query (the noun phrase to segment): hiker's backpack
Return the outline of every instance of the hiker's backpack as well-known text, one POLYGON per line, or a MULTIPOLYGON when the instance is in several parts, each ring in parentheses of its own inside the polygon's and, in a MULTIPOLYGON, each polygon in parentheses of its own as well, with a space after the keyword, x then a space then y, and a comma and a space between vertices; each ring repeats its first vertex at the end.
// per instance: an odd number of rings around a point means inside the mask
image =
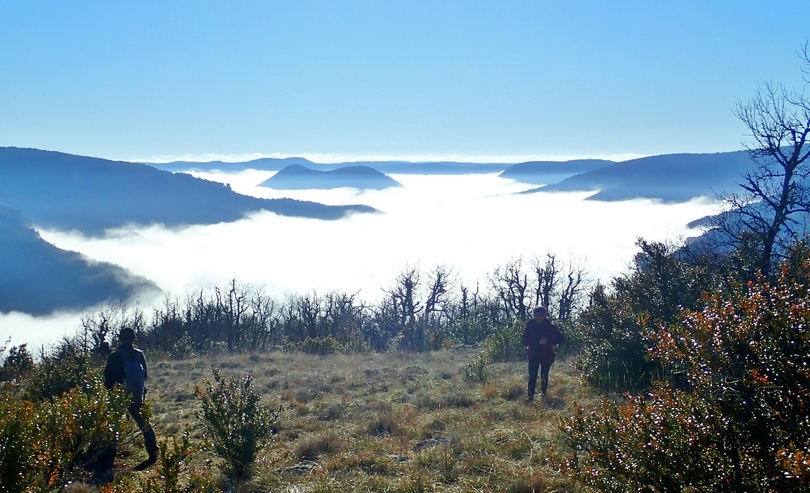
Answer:
POLYGON ((145 398, 146 387, 145 386, 145 369, 142 364, 142 360, 137 350, 124 350, 120 351, 123 358, 123 370, 126 392, 132 395, 137 399, 141 399, 145 398))

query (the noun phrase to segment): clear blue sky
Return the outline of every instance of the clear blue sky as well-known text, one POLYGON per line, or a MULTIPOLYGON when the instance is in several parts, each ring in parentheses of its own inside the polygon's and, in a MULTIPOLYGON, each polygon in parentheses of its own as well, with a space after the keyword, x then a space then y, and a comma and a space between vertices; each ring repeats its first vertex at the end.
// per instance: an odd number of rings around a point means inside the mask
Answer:
POLYGON ((798 52, 810 35, 807 0, 783 1, 714 0, 404 1, 51 1, 4 0, 0 5, 0 145, 38 148, 115 159, 140 159, 259 155, 320 155, 337 157, 478 158, 609 156, 738 150, 746 130, 731 112, 737 100, 752 97, 759 81, 776 81, 795 88, 802 84, 798 52))

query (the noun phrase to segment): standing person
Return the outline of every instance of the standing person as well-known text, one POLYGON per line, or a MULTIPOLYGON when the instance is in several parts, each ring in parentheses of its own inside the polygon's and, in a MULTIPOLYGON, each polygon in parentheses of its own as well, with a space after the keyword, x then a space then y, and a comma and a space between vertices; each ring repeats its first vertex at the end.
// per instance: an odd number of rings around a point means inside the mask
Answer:
POLYGON ((541 380, 541 396, 545 398, 548 386, 549 369, 555 360, 554 345, 564 342, 564 337, 559 328, 548 320, 546 308, 539 306, 533 310, 533 319, 527 322, 522 338, 523 343, 527 350, 528 372, 527 402, 533 402, 535 394, 536 382, 539 369, 541 380))
POLYGON ((135 470, 143 470, 156 462, 158 449, 155 433, 150 424, 146 423, 141 413, 141 409, 146 393, 145 382, 148 376, 146 360, 143 352, 133 346, 136 334, 132 328, 126 327, 121 329, 119 336, 120 346, 109 355, 104 371, 105 385, 108 390, 113 388, 116 384, 125 385, 126 392, 130 395, 132 400, 128 408, 130 414, 143 434, 145 446, 149 458, 136 466, 135 470))

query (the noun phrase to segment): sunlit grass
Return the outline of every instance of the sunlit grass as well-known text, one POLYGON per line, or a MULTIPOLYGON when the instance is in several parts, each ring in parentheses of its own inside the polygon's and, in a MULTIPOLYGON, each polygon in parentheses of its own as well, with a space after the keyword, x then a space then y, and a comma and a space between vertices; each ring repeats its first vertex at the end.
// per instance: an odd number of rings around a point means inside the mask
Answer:
MULTIPOLYGON (((558 361, 552 368, 548 398, 530 405, 525 404, 525 364, 521 362, 489 364, 487 382, 472 382, 464 378, 464 369, 479 353, 469 348, 429 353, 399 353, 315 356, 301 353, 269 353, 250 355, 220 355, 177 361, 151 362, 149 385, 154 427, 161 439, 188 429, 194 440, 204 440, 193 389, 211 376, 211 366, 220 368, 224 377, 250 375, 266 406, 282 409, 278 432, 269 445, 259 452, 251 480, 235 487, 234 491, 459 491, 576 491, 544 464, 548 450, 559 443, 559 419, 570 414, 574 404, 587 404, 596 397, 580 383, 566 361, 558 361)), ((216 459, 200 451, 198 461, 216 464, 216 459)))

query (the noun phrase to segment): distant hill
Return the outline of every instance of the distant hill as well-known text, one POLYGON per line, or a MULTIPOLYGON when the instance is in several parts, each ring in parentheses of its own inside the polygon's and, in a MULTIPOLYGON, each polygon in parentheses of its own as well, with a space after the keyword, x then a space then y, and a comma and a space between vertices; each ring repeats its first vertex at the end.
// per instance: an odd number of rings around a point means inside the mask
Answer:
POLYGON ((594 159, 585 159, 581 160, 559 161, 536 161, 520 163, 511 166, 503 171, 499 176, 503 178, 511 179, 525 183, 541 185, 555 183, 572 176, 584 173, 611 165, 616 164, 614 161, 594 159))
POLYGON ((148 280, 134 275, 118 266, 112 264, 92 261, 75 252, 62 250, 42 239, 20 213, 0 205, 0 314, 14 311, 36 315, 46 315, 61 310, 78 310, 104 302, 128 301, 147 291, 159 291, 158 287, 148 280))
POLYGON ((368 166, 349 166, 327 171, 313 170, 297 164, 292 164, 279 171, 273 176, 261 183, 260 186, 281 190, 322 189, 329 189, 349 187, 364 190, 370 189, 377 190, 402 186, 399 182, 368 166))
POLYGON ((254 160, 239 162, 212 161, 208 162, 177 161, 166 163, 155 163, 149 165, 161 169, 175 171, 215 171, 234 172, 250 169, 269 171, 278 171, 292 165, 300 165, 312 170, 327 171, 354 166, 362 166, 371 168, 385 174, 423 174, 428 175, 441 174, 445 175, 499 173, 512 165, 505 163, 478 163, 439 161, 435 162, 383 161, 362 161, 335 163, 316 163, 300 157, 288 158, 262 158, 254 160))
POLYGON ((265 210, 286 216, 307 217, 327 220, 338 219, 350 213, 377 211, 366 205, 330 206, 318 203, 288 199, 260 199, 235 193, 226 185, 193 177, 184 173, 174 173, 142 164, 107 160, 33 149, 2 147, 0 151, 0 204, 19 210, 36 225, 65 230, 77 230, 87 235, 99 236, 107 229, 131 223, 144 224, 161 223, 167 226, 198 224, 212 224, 237 220, 254 211, 265 210))
POLYGON ((523 192, 530 193, 553 191, 598 191, 588 200, 616 201, 643 198, 659 199, 665 202, 683 202, 701 196, 714 196, 716 191, 737 189, 741 176, 752 164, 747 151, 708 154, 673 154, 654 156, 620 162, 570 177, 559 182, 523 192))

